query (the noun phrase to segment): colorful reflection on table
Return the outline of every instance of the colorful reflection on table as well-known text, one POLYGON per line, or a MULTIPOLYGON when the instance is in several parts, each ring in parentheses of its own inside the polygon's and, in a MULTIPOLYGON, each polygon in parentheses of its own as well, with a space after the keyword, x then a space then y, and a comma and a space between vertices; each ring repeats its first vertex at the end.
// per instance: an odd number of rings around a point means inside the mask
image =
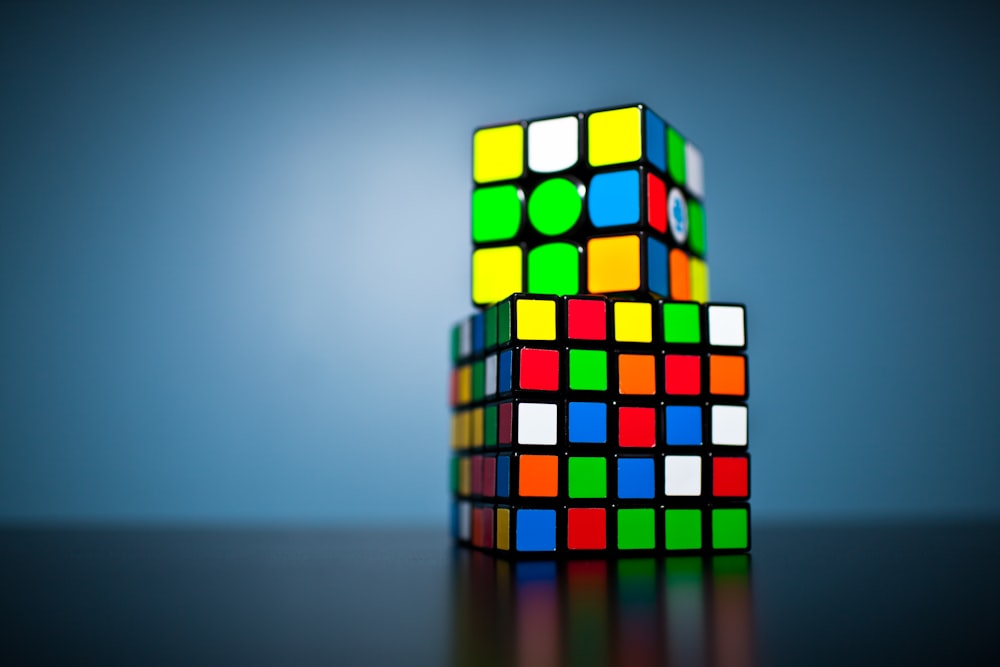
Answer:
POLYGON ((454 665, 514 665, 521 667, 624 665, 639 667, 656 665, 722 667, 752 667, 755 657, 749 555, 620 560, 616 561, 505 561, 477 552, 458 550, 454 553, 452 652, 454 665))

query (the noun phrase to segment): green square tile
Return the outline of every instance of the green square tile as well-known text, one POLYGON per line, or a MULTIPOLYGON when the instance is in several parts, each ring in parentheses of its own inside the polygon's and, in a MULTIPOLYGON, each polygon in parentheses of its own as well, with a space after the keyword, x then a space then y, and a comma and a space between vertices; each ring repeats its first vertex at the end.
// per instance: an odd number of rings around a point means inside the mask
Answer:
POLYGON ((619 509, 617 514, 618 522, 618 536, 617 543, 619 549, 627 550, 632 549, 651 549, 655 547, 655 515, 653 509, 619 509))
POLYGON ((484 410, 484 446, 491 447, 498 445, 498 409, 496 405, 489 405, 484 410))
POLYGON ((701 511, 697 509, 666 509, 665 514, 665 544, 667 550, 698 549, 702 548, 702 536, 701 511))
POLYGON ((502 345, 510 341, 512 337, 512 326, 511 315, 512 301, 509 299, 497 305, 497 326, 498 330, 497 337, 498 345, 502 345))
POLYGON ((695 303, 682 303, 668 302, 663 304, 663 326, 664 342, 671 343, 697 343, 701 342, 700 307, 695 303))
POLYGON ((579 294, 580 289, 579 283, 580 267, 580 251, 577 246, 566 243, 549 243, 537 247, 529 251, 527 272, 528 292, 536 294, 552 294, 560 296, 579 294))
POLYGON ((569 389, 606 391, 608 386, 607 375, 607 352, 603 350, 569 350, 569 389))
POLYGON ((483 399, 485 395, 485 363, 482 359, 473 363, 472 368, 472 397, 473 401, 478 401, 483 399))
POLYGON ((668 170, 671 177, 677 184, 685 184, 686 174, 685 140, 676 130, 668 127, 667 134, 668 170))
POLYGON ((748 511, 744 508, 717 508, 712 510, 712 548, 717 549, 746 549, 748 545, 748 511))
POLYGON ((497 309, 494 305, 484 310, 485 342, 486 350, 491 350, 497 346, 497 309))
POLYGON ((706 235, 704 210, 701 204, 693 200, 688 202, 689 228, 689 246, 697 255, 704 256, 706 252, 706 235))
POLYGON ((460 353, 460 347, 461 325, 456 325, 452 328, 451 335, 451 360, 453 365, 457 363, 460 353))
POLYGON ((515 237, 521 224, 523 205, 520 190, 515 185, 503 185, 474 189, 472 197, 472 234, 474 243, 483 243, 495 241, 509 240, 515 237))
POLYGON ((450 483, 449 487, 452 493, 457 493, 458 489, 459 467, 459 458, 452 456, 450 462, 450 483))
POLYGON ((569 457, 568 485, 569 485, 569 498, 607 498, 607 467, 605 457, 569 457))

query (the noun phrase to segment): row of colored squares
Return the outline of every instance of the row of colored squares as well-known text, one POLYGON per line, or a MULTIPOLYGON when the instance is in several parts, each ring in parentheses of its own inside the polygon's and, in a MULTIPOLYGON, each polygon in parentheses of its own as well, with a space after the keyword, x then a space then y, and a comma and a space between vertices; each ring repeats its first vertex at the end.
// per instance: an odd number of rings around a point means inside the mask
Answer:
POLYGON ((641 104, 621 108, 607 109, 480 128, 473 134, 473 179, 478 184, 523 178, 527 173, 548 174, 580 168, 590 168, 641 162, 652 166, 686 188, 694 196, 700 198, 704 195, 703 159, 700 151, 650 109, 641 104))
POLYGON ((519 294, 462 320, 451 328, 451 356, 453 363, 512 343, 541 341, 550 342, 562 341, 568 345, 584 341, 609 341, 632 344, 698 345, 727 348, 745 348, 747 342, 745 307, 739 304, 730 304, 663 301, 652 303, 609 299, 602 296, 553 298, 529 296, 519 294))
POLYGON ((708 270, 706 262, 679 248, 670 248, 663 242, 643 232, 634 234, 591 238, 582 246, 564 242, 548 243, 526 250, 525 244, 478 248, 472 253, 472 301, 477 306, 487 306, 498 302, 517 292, 560 296, 583 294, 612 294, 704 302, 708 300, 708 270))
POLYGON ((457 502, 452 509, 452 533, 457 540, 482 548, 522 552, 603 551, 612 550, 625 551, 748 550, 750 546, 749 508, 745 506, 705 508, 628 508, 610 509, 602 508, 536 509, 474 506, 467 502, 457 502))
POLYGON ((454 407, 490 399, 495 396, 526 391, 560 392, 568 390, 610 392, 623 396, 637 395, 700 396, 743 398, 747 397, 747 357, 743 355, 710 354, 706 355, 621 353, 584 349, 556 350, 552 349, 514 348, 453 369, 450 379, 450 405, 454 407))
POLYGON ((749 499, 749 456, 726 456, 668 455, 661 457, 624 457, 533 455, 524 454, 519 456, 465 456, 452 458, 451 480, 452 492, 459 496, 581 499, 652 499, 660 496, 669 497, 749 499), (662 466, 656 463, 662 459, 662 466))
POLYGON ((748 446, 748 409, 746 405, 706 405, 630 406, 587 401, 569 401, 560 404, 512 401, 453 412, 452 418, 452 448, 457 449, 488 447, 509 448, 524 445, 616 445, 622 447, 654 447, 660 443, 670 446, 698 446, 703 445, 744 447, 748 446))
POLYGON ((492 243, 526 238, 533 233, 542 237, 565 237, 586 238, 597 230, 622 227, 648 228, 662 235, 669 235, 674 245, 686 248, 699 257, 704 257, 706 243, 704 209, 697 200, 687 201, 681 189, 674 187, 669 188, 663 180, 653 172, 641 168, 597 173, 586 183, 572 176, 561 176, 547 179, 530 187, 526 184, 506 184, 476 188, 472 195, 472 239, 474 244, 492 243))

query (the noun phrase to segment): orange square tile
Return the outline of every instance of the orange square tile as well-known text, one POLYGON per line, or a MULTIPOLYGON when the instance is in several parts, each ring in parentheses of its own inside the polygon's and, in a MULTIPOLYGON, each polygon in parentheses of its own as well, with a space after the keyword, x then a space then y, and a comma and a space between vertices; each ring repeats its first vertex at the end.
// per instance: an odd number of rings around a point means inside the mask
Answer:
POLYGON ((550 455, 521 455, 519 459, 519 495, 523 497, 555 497, 558 493, 558 457, 550 455))
POLYGON ((710 355, 709 360, 709 390, 712 395, 746 396, 746 357, 737 355, 710 355))
POLYGON ((619 393, 624 394, 633 394, 652 395, 656 393, 655 369, 655 357, 651 355, 631 354, 620 354, 619 359, 619 393))
POLYGON ((688 255, 682 250, 675 248, 669 252, 670 295, 672 300, 689 301, 691 296, 690 281, 690 268, 688 255))

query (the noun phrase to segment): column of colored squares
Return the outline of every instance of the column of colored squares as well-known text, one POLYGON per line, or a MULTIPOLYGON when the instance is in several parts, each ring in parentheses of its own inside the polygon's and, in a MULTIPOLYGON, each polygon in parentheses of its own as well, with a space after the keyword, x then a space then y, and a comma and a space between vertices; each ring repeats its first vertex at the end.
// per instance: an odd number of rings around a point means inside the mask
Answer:
POLYGON ((515 293, 566 295, 600 294, 706 302, 708 298, 702 156, 697 148, 642 104, 479 128, 473 136, 472 251, 472 301, 478 306, 492 305, 515 293))
POLYGON ((457 324, 452 330, 452 433, 451 488, 454 495, 452 529, 458 542, 508 554, 600 554, 639 555, 652 553, 745 550, 749 548, 749 478, 745 309, 741 305, 672 301, 640 302, 593 296, 561 297, 517 294, 457 324))

